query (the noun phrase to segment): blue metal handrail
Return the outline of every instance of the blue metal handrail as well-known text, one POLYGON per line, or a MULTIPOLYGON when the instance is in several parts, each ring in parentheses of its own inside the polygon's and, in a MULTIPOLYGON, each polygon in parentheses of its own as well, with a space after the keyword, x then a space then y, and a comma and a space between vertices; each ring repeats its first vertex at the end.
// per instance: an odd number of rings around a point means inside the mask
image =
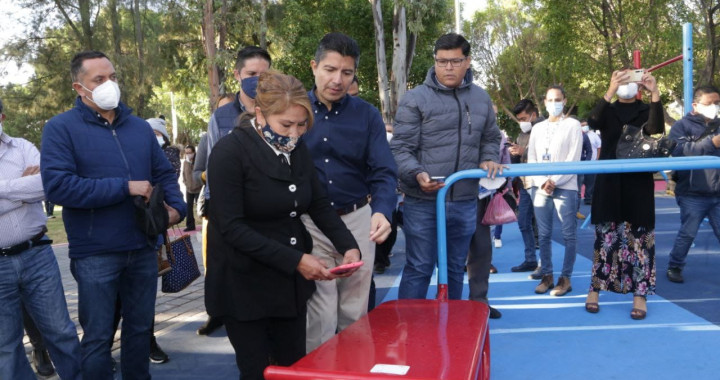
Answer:
MULTIPOLYGON (((710 156, 698 156, 694 157, 686 157, 602 160, 570 162, 519 164, 510 164, 499 177, 510 177, 567 174, 590 174, 636 172, 654 172, 663 170, 720 169, 720 157, 710 156)), ((438 191, 436 205, 438 245, 438 285, 447 285, 447 253, 445 201, 447 192, 454 183, 460 180, 487 177, 487 172, 481 169, 458 171, 446 178, 444 187, 438 191)))

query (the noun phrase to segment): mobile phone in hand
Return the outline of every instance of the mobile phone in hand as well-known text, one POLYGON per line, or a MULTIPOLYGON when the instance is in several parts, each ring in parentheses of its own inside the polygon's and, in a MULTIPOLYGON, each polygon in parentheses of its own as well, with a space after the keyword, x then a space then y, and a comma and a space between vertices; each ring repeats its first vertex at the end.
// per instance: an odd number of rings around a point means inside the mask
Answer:
POLYGON ((359 261, 357 262, 340 265, 330 269, 329 271, 334 274, 340 275, 348 272, 353 269, 357 268, 363 265, 363 261, 359 261))
POLYGON ((444 176, 430 176, 431 180, 441 183, 444 183, 446 177, 444 176))
POLYGON ((630 82, 641 82, 645 71, 644 69, 634 69, 629 71, 630 76, 629 81, 630 82))

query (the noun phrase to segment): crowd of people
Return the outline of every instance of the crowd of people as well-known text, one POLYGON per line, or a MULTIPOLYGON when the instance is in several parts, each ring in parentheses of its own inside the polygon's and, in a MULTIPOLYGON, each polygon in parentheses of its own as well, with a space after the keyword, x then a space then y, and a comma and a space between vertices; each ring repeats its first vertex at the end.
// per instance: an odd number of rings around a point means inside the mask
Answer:
MULTIPOLYGON (((136 221, 134 201, 161 189, 170 226, 187 218, 186 231, 195 230, 195 201, 202 221, 207 321, 197 332, 205 336, 224 324, 243 379, 261 379, 268 364, 290 365, 362 317, 374 303, 372 273, 386 268, 400 218, 407 249, 398 294, 399 299, 425 299, 437 262, 436 199, 446 177, 460 170, 482 168, 490 181, 503 174, 507 163, 549 163, 613 159, 623 125, 641 126, 648 135, 664 131, 663 110, 655 77, 646 72, 638 83, 631 81, 628 69, 613 72, 606 93, 584 121, 569 115, 567 94, 561 86, 549 85, 543 101, 547 119, 533 102, 523 98, 511 111, 522 132, 511 142, 498 127, 494 105, 488 93, 473 82, 470 45, 462 35, 451 33, 438 37, 425 81, 405 94, 399 102, 393 125, 386 125, 378 109, 356 95, 359 48, 355 40, 339 32, 323 36, 310 63, 315 85, 308 92, 297 78, 271 69, 271 56, 260 47, 246 47, 238 53, 234 73, 240 89, 214 111, 198 146, 173 147, 163 118, 142 119, 122 102, 114 66, 106 55, 97 51, 79 52, 69 64, 73 90, 78 93, 74 108, 49 120, 43 130, 41 154, 30 142, 0 132, 0 251, 0 326, 0 378, 35 379, 22 343, 23 325, 33 339, 33 358, 50 359, 61 379, 112 379, 114 364, 110 352, 118 322, 122 318, 120 365, 124 379, 149 379, 149 359, 159 364, 168 360, 153 335, 157 274, 158 236, 148 236, 136 221), (79 321, 84 333, 80 341, 68 312, 58 266, 47 232, 42 201, 62 206, 72 273, 78 285, 79 321), (640 91, 649 93, 649 104, 637 97, 640 91), (184 199, 178 182, 181 175, 186 189, 184 199), (402 194, 402 213, 398 213, 398 194, 402 194)), ((583 177, 568 174, 514 178, 505 184, 519 195, 517 216, 524 247, 521 264, 510 269, 539 280, 534 293, 563 296, 572 291, 571 280, 575 262, 580 198, 590 205, 595 232, 593 267, 585 308, 590 314, 600 312, 599 291, 634 294, 630 318, 643 319, 647 314, 646 297, 655 291, 654 187, 652 173, 619 173, 583 177), (560 219, 565 252, 556 283, 551 242, 554 218, 560 219)), ((448 297, 462 298, 464 271, 468 274, 470 300, 487 303, 493 246, 489 227, 481 223, 489 198, 479 196, 477 179, 458 180, 446 199, 448 242, 448 297)), ((671 281, 680 282, 687 252, 706 215, 720 240, 720 172, 714 168, 677 172, 676 194, 682 221, 666 274, 671 281)), ((720 91, 709 85, 696 89, 692 110, 671 127, 670 137, 678 142, 673 156, 720 155, 720 135, 717 131, 720 91)), ((490 318, 501 318, 501 312, 490 307, 490 318)), ((498 228, 495 247, 501 248, 498 228)))

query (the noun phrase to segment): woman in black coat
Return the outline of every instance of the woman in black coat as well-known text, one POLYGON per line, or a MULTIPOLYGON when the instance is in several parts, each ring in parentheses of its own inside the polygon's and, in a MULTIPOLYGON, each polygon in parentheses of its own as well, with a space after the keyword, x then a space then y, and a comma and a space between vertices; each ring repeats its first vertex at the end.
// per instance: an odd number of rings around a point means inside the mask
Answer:
MULTIPOLYGON (((644 319, 647 313, 646 296, 654 294, 656 281, 655 256, 655 222, 654 183, 652 173, 597 174, 591 207, 592 221, 595 227, 594 255, 590 289, 584 306, 588 312, 595 313, 599 311, 599 294, 601 290, 619 293, 633 293, 633 307, 629 316, 634 319, 644 319)), ((603 98, 593 110, 588 120, 589 127, 601 131, 602 147, 599 160, 616 159, 616 148, 624 125, 643 126, 645 134, 656 134, 664 131, 664 122, 662 106, 655 78, 648 73, 644 74, 640 83, 628 83, 630 76, 628 69, 613 72, 609 88, 603 98), (651 93, 651 104, 644 103, 635 97, 639 89, 644 89, 651 93), (618 101, 610 103, 613 95, 618 95, 618 101)))
POLYGON ((257 86, 255 127, 247 114, 242 116, 238 127, 214 146, 209 160, 208 179, 212 195, 209 213, 207 271, 205 291, 207 312, 213 317, 223 318, 243 380, 263 378, 262 372, 271 361, 281 365, 290 365, 305 355, 306 303, 316 288, 313 280, 329 280, 339 277, 329 272, 321 261, 311 255, 312 240, 300 219, 301 214, 307 213, 345 257, 344 263, 358 262, 360 257, 357 243, 329 202, 319 182, 307 147, 299 138, 312 124, 311 105, 301 82, 294 77, 270 72, 261 75, 257 86))

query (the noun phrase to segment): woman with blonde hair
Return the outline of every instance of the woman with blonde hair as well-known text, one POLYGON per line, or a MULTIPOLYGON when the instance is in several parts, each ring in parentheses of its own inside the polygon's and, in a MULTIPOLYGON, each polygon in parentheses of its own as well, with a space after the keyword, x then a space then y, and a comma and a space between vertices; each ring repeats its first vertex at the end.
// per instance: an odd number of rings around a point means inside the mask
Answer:
POLYGON ((307 94, 300 81, 293 77, 276 72, 265 72, 258 79, 254 127, 249 114, 244 114, 233 132, 219 141, 212 151, 209 162, 209 185, 213 189, 208 234, 208 267, 205 292, 207 310, 211 316, 223 318, 243 380, 263 378, 263 371, 271 361, 280 365, 290 365, 305 355, 306 302, 315 290, 315 280, 329 280, 353 274, 352 270, 341 275, 332 274, 320 260, 311 255, 312 241, 299 216, 306 212, 344 255, 344 263, 358 262, 361 258, 357 243, 329 202, 318 180, 308 149, 300 138, 312 125, 313 113, 307 94))

